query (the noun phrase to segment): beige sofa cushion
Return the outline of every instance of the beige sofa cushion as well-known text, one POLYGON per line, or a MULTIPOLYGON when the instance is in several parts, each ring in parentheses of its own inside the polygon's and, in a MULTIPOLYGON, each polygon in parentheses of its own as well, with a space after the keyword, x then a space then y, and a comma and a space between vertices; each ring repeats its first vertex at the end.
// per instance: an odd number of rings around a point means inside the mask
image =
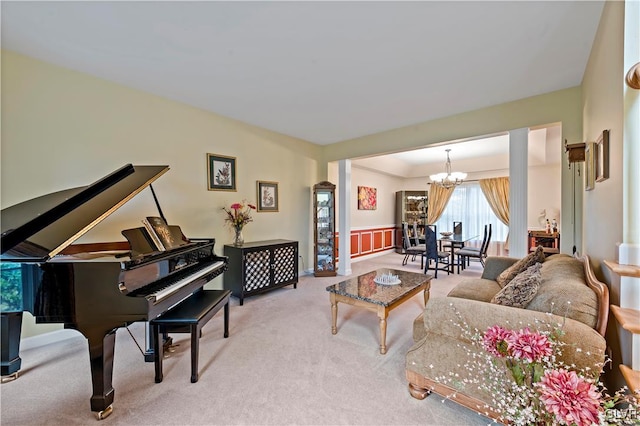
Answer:
POLYGON ((454 297, 480 301, 485 302, 490 302, 495 295, 499 292, 501 288, 496 282, 492 280, 479 278, 477 279, 467 279, 454 287, 447 295, 447 297, 454 297))
POLYGON ((541 263, 536 263, 519 274, 514 278, 495 295, 491 300, 492 303, 521 308, 525 308, 535 296, 541 283, 541 263))
POLYGON ((536 263, 541 263, 545 261, 545 255, 542 246, 538 246, 537 249, 518 261, 508 268, 503 271, 496 279, 498 285, 502 288, 508 284, 512 279, 525 270, 536 263))
POLYGON ((546 259, 541 268, 542 281, 536 295, 526 308, 528 310, 533 310, 541 312, 550 312, 557 315, 574 319, 594 328, 596 327, 598 315, 598 300, 596 294, 586 284, 586 279, 584 271, 584 266, 581 260, 565 254, 556 254, 546 259))

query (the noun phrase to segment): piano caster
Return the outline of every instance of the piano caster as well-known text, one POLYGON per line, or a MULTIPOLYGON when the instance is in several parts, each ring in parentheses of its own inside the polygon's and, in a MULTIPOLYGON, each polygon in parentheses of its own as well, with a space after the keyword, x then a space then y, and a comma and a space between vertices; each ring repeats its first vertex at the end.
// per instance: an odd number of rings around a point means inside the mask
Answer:
POLYGON ((170 358, 174 352, 175 352, 177 347, 181 345, 177 344, 173 344, 169 346, 164 348, 163 349, 163 358, 166 359, 170 358))
POLYGON ((97 420, 102 420, 109 416, 112 412, 113 410, 112 405, 110 405, 104 410, 100 411, 96 413, 97 420))
POLYGON ((18 371, 16 371, 16 372, 9 375, 3 376, 2 375, 1 383, 6 383, 11 382, 17 379, 18 377, 18 371))

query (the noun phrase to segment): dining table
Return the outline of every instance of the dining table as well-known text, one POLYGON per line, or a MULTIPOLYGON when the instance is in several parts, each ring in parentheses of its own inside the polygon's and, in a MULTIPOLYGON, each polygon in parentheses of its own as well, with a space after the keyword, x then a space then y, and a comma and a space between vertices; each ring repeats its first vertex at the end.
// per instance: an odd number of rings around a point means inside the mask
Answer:
POLYGON ((450 252, 450 260, 449 265, 451 273, 454 273, 454 264, 455 250, 464 247, 466 242, 477 239, 481 236, 474 234, 466 234, 453 234, 449 236, 445 236, 441 234, 437 239, 440 251, 442 251, 443 247, 448 248, 450 252), (447 246, 443 246, 442 242, 451 242, 451 244, 447 246))

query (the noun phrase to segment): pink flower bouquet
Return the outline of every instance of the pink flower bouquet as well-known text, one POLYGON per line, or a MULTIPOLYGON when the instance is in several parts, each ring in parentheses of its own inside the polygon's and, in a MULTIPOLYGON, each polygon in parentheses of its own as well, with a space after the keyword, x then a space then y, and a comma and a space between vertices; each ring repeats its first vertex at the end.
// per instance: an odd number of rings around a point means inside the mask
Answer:
POLYGON ((244 226, 248 223, 253 221, 253 218, 251 216, 251 210, 256 210, 256 206, 248 203, 244 200, 240 203, 233 203, 229 208, 225 207, 222 207, 226 214, 225 221, 229 223, 236 231, 241 231, 244 226))
POLYGON ((518 330, 510 330, 496 325, 487 329, 485 333, 472 336, 472 341, 483 349, 484 354, 477 354, 466 367, 473 371, 486 371, 490 380, 478 381, 480 388, 492 392, 497 410, 501 412, 503 420, 510 424, 523 425, 531 424, 585 426, 605 424, 638 424, 639 405, 631 395, 625 395, 626 388, 619 390, 613 397, 606 394, 606 390, 599 380, 599 370, 574 371, 558 360, 562 345, 558 340, 562 333, 559 328, 549 332, 531 331, 528 327, 518 330), (487 361, 489 366, 478 365, 487 361), (500 374, 505 368, 508 375, 500 374))

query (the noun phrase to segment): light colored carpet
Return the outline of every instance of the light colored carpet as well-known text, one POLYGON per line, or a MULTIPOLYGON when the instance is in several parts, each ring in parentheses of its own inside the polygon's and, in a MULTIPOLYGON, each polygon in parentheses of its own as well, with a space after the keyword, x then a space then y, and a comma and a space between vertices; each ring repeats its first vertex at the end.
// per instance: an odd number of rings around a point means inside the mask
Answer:
MULTIPOLYGON (((146 363, 131 336, 123 328, 117 331, 113 384, 115 391, 114 413, 98 424, 109 425, 481 425, 492 421, 434 394, 420 402, 409 395, 404 374, 405 354, 412 344, 412 321, 422 310, 422 294, 417 295, 389 314, 387 336, 388 354, 380 355, 378 348, 379 330, 376 314, 345 304, 338 304, 338 334, 331 335, 331 313, 327 286, 347 277, 318 278, 302 276, 296 289, 288 287, 245 299, 242 307, 235 298, 231 299, 229 339, 223 339, 223 316, 221 311, 204 327, 200 345, 200 380, 194 384, 190 383, 189 334, 173 334, 174 342, 181 345, 164 363, 164 382, 154 383, 154 363, 146 363)), ((58 333, 69 338, 20 352, 23 362, 20 378, 1 386, 1 425, 95 425, 97 421, 90 409, 91 383, 86 339, 78 332, 66 330, 58 333)), ((392 253, 352 264, 356 276, 383 266, 420 272, 419 260, 401 268, 402 255, 392 253)), ((438 280, 432 280, 431 297, 444 296, 463 276, 479 276, 482 268, 475 264, 462 274, 448 276, 439 271, 438 280)), ((137 322, 129 328, 140 342, 144 342, 144 326, 137 322)))

